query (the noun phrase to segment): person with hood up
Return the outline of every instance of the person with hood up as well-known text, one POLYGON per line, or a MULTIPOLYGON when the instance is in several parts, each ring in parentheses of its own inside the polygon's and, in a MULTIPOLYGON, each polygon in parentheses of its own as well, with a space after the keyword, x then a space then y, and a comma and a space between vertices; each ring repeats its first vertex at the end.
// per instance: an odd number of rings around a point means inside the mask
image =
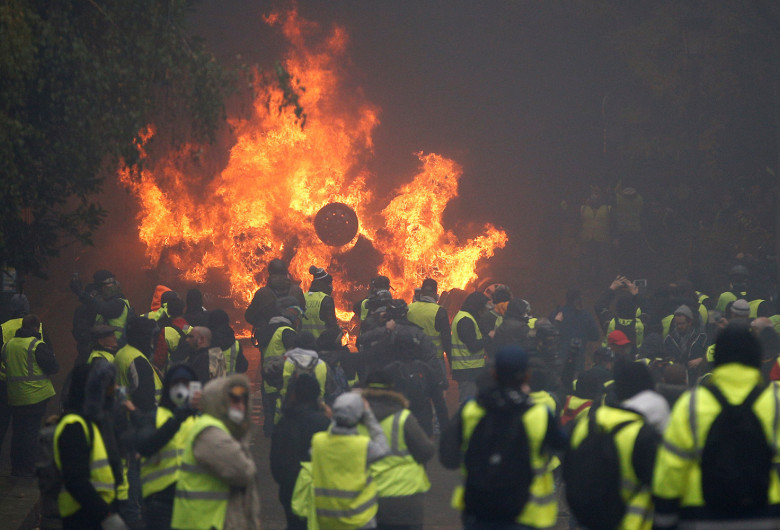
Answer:
POLYGON ((81 280, 75 276, 70 283, 70 288, 77 296, 81 302, 97 315, 94 324, 105 324, 117 327, 119 331, 115 332, 120 347, 126 345, 126 330, 129 318, 132 312, 129 302, 122 293, 120 284, 110 271, 104 269, 96 271, 93 275, 93 280, 97 287, 98 292, 88 292, 83 290, 81 280))
POLYGON ((246 373, 248 366, 248 361, 244 355, 242 346, 235 336, 235 332, 230 325, 229 317, 225 311, 220 308, 210 312, 208 316, 208 328, 211 330, 212 338, 211 342, 212 346, 217 347, 222 351, 225 358, 226 366, 226 375, 231 375, 235 373, 246 373))
POLYGON ((483 337, 478 325, 479 319, 487 310, 488 299, 483 293, 475 292, 468 295, 461 308, 452 321, 452 343, 451 362, 452 378, 458 382, 459 403, 463 403, 476 394, 477 390, 476 380, 485 369, 485 348, 490 343, 495 331, 491 331, 488 336, 483 337))
POLYGON ((693 325, 694 320, 692 311, 688 306, 682 305, 675 310, 672 330, 663 342, 668 356, 676 362, 686 366, 688 375, 688 384, 692 385, 696 383, 699 377, 706 372, 706 335, 693 325))
POLYGON ((190 430, 186 444, 176 488, 171 527, 182 530, 190 529, 251 530, 260 528, 260 504, 255 464, 250 449, 250 434, 251 420, 249 412, 250 383, 244 374, 235 374, 212 380, 204 387, 200 402, 203 414, 196 419, 190 430))
POLYGON ((178 294, 169 288, 163 285, 157 285, 150 306, 150 312, 140 315, 142 317, 157 321, 169 315, 167 311, 167 305, 171 300, 178 299, 178 294))
POLYGON ((176 483, 179 476, 182 456, 189 432, 194 423, 196 410, 193 402, 201 396, 190 396, 189 383, 197 380, 195 373, 187 365, 178 365, 169 370, 163 381, 163 391, 159 407, 155 411, 142 415, 135 420, 136 428, 134 443, 136 450, 142 457, 140 475, 147 525, 155 529, 170 529, 176 483))
POLYGON ((315 433, 312 439, 311 459, 312 465, 312 482, 314 489, 314 502, 319 528, 376 528, 377 501, 375 481, 371 478, 370 465, 388 454, 390 450, 385 434, 365 398, 355 391, 342 394, 334 401, 331 427, 327 431, 315 433), (361 422, 369 434, 362 434, 358 427, 361 422))
POLYGON ((127 335, 128 343, 119 349, 114 359, 114 363, 117 369, 117 383, 126 389, 128 397, 139 410, 147 412, 154 408, 162 393, 162 383, 150 361, 152 350, 158 329, 156 322, 152 320, 140 317, 132 317, 129 322, 127 328, 127 335))
POLYGON ((123 530, 127 528, 117 511, 116 488, 122 477, 122 468, 120 451, 114 430, 112 412, 114 408, 116 368, 110 363, 79 364, 72 372, 70 390, 63 404, 65 413, 57 425, 54 435, 54 460, 63 481, 57 499, 63 529, 123 530))
POLYGON ((314 336, 307 332, 298 335, 296 341, 297 346, 287 351, 284 355, 285 359, 282 374, 282 384, 276 404, 274 422, 278 424, 282 417, 290 387, 298 377, 304 373, 308 373, 316 378, 320 389, 320 399, 324 399, 326 391, 333 384, 329 379, 330 375, 328 365, 317 354, 314 336))
POLYGON ((10 340, 4 344, 0 353, 0 373, 5 374, 6 379, 7 398, 12 420, 11 454, 12 476, 27 477, 35 477, 36 440, 48 401, 55 393, 50 376, 59 372, 59 365, 50 345, 43 341, 40 333, 41 323, 37 315, 29 314, 22 319, 21 326, 10 340))
POLYGON ((307 521, 293 513, 291 506, 294 487, 301 468, 301 462, 310 462, 311 439, 315 433, 327 430, 331 423, 329 418, 330 412, 323 404, 321 398, 321 387, 314 375, 302 372, 290 385, 287 391, 291 397, 285 401, 281 419, 274 429, 270 452, 270 469, 273 477, 279 486, 278 497, 285 511, 288 530, 307 530, 307 521))
POLYGON ((409 410, 409 403, 403 395, 393 390, 393 377, 383 370, 369 375, 366 388, 362 393, 374 413, 382 428, 391 448, 389 455, 371 464, 370 470, 376 484, 378 500, 377 528, 408 529, 421 529, 424 521, 424 505, 425 493, 431 488, 424 466, 435 454, 435 446, 409 410))
POLYGON ((183 317, 191 327, 199 326, 206 326, 207 324, 208 313, 203 304, 203 294, 198 288, 192 288, 187 292, 186 299, 186 307, 183 317))
POLYGON ((326 270, 312 265, 308 270, 312 277, 312 281, 308 291, 305 295, 306 305, 304 320, 301 327, 301 331, 310 332, 317 340, 319 350, 335 350, 340 346, 343 333, 335 314, 335 304, 332 296, 333 288, 333 278, 326 270))
POLYGON ((298 284, 294 284, 289 276, 287 263, 280 259, 272 259, 268 265, 268 277, 266 285, 256 291, 250 304, 245 313, 245 320, 253 326, 253 337, 258 337, 273 317, 280 315, 284 307, 277 303, 283 297, 293 297, 296 301, 294 305, 305 309, 306 303, 304 295, 298 284))
MULTIPOLYGON (((619 362, 615 369, 615 393, 620 404, 615 407, 603 405, 592 411, 589 416, 577 422, 571 435, 570 446, 574 451, 585 439, 593 422, 605 431, 614 432, 614 442, 617 449, 621 473, 619 486, 626 510, 618 529, 632 530, 639 529, 650 530, 653 522, 653 507, 651 493, 651 486, 657 448, 661 440, 661 433, 668 419, 669 410, 665 399, 653 391, 653 380, 646 366, 636 362, 619 362)), ((569 485, 567 496, 577 496, 578 492, 569 485)), ((578 456, 575 452, 567 456, 567 466, 570 459, 578 456)))

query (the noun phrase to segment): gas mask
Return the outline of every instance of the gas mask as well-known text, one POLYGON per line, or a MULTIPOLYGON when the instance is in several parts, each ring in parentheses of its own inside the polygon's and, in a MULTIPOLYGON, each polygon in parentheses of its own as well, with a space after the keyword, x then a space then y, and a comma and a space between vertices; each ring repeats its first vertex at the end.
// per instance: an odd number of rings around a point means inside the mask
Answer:
POLYGON ((169 394, 172 402, 178 407, 184 406, 189 398, 189 390, 187 385, 179 383, 175 385, 170 389, 169 394))

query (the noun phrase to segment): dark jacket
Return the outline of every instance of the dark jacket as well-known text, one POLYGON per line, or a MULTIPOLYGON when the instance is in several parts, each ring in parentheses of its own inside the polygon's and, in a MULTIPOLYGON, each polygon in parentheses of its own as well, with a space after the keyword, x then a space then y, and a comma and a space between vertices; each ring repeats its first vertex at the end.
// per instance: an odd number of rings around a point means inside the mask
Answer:
POLYGON ((294 285, 287 275, 270 275, 266 286, 260 288, 255 294, 245 313, 245 320, 254 326, 259 328, 265 325, 272 317, 281 315, 276 303, 278 299, 287 296, 294 296, 298 302, 301 309, 305 309, 305 299, 302 290, 298 285, 294 285))
POLYGON ((530 344, 529 338, 530 328, 528 324, 528 318, 522 314, 526 304, 521 299, 514 299, 509 302, 501 324, 495 333, 493 341, 493 349, 496 351, 502 347, 508 345, 516 345, 524 348, 528 348, 530 344))

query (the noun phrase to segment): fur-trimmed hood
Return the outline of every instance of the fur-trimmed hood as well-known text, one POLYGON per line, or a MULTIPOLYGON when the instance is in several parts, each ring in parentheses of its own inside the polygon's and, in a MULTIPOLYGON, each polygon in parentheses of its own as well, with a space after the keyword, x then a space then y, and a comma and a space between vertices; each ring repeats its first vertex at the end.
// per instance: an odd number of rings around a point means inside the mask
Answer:
POLYGON ((251 422, 251 389, 249 379, 243 374, 234 374, 229 376, 217 378, 210 381, 204 386, 201 402, 204 413, 210 414, 225 423, 233 436, 237 439, 241 439, 248 433, 251 422), (239 425, 228 419, 229 399, 228 395, 231 387, 236 385, 244 387, 248 398, 246 412, 244 419, 239 425))
POLYGON ((388 389, 367 388, 362 391, 362 396, 366 398, 372 410, 378 421, 382 421, 386 417, 393 414, 398 411, 409 407, 409 402, 402 394, 388 389))

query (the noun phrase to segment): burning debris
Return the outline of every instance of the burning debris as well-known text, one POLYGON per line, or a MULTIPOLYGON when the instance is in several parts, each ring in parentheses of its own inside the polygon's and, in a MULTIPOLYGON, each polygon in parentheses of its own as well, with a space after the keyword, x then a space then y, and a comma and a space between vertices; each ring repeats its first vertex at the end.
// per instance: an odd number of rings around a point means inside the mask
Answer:
POLYGON ((267 17, 268 23, 281 28, 291 47, 283 61, 284 70, 301 86, 300 103, 307 111, 305 128, 292 110, 283 106, 284 92, 279 86, 258 81, 251 118, 230 118, 235 137, 226 167, 205 182, 193 176, 184 162, 195 145, 148 164, 141 174, 133 178, 124 170, 119 176, 140 202, 139 236, 146 245, 150 266, 169 265, 187 282, 204 282, 208 273, 226 275, 235 304, 246 305, 254 292, 269 261, 277 256, 289 260, 291 276, 305 279, 310 265, 326 266, 333 276, 339 318, 349 319, 349 293, 363 292, 366 280, 378 272, 389 277, 398 297, 409 297, 425 276, 436 279, 442 289, 464 288, 476 278, 476 264, 480 258, 488 258, 507 243, 506 232, 486 224, 481 235, 464 242, 441 224, 442 215, 449 201, 456 196, 462 170, 457 163, 437 154, 417 153, 421 166, 413 179, 396 190, 390 200, 374 197, 370 183, 372 176, 364 168, 366 159, 373 154, 373 131, 379 124, 379 109, 343 88, 347 34, 337 26, 315 43, 319 28, 290 11, 267 17), (362 250, 373 250, 377 257, 376 267, 366 266, 362 250))

